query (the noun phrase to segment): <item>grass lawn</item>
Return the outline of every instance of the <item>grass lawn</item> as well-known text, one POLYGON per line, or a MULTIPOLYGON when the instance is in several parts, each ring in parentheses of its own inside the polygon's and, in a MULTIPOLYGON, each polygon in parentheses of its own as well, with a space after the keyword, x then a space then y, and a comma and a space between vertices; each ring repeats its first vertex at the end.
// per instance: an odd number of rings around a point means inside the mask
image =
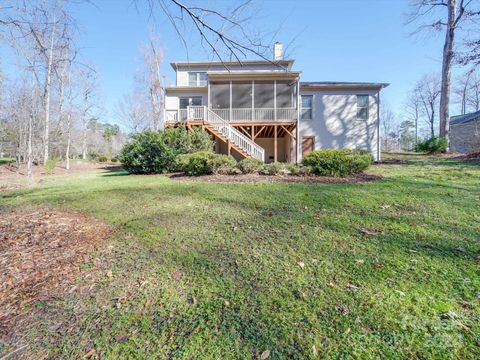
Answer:
MULTIPOLYGON (((88 296, 72 295, 39 305, 51 314, 51 320, 34 325, 28 336, 35 341, 33 351, 54 357, 81 358, 92 348, 103 358, 202 358, 211 359, 275 358, 472 358, 480 358, 480 165, 439 158, 412 155, 402 164, 375 165, 369 172, 383 175, 385 180, 360 184, 289 184, 281 183, 225 184, 170 180, 163 176, 127 176, 123 172, 78 174, 73 177, 50 177, 35 188, 0 193, 0 210, 33 206, 81 210, 105 221, 118 229, 111 241, 113 248, 98 259, 112 272, 94 283, 88 296)), ((78 281, 90 285, 87 278, 78 281)))

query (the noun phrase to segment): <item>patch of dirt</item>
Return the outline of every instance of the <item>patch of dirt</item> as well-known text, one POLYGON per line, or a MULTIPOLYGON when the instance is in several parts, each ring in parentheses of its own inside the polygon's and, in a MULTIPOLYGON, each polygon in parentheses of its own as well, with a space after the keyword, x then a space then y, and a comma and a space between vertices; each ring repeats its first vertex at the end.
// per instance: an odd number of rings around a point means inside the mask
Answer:
POLYGON ((172 179, 182 181, 198 181, 224 183, 253 183, 265 181, 270 182, 299 183, 330 183, 339 184, 368 182, 381 180, 382 176, 370 174, 357 174, 344 178, 316 176, 296 176, 288 175, 280 176, 252 174, 232 175, 212 175, 192 176, 188 176, 182 173, 168 175, 172 179))
POLYGON ((406 163, 406 161, 401 159, 393 158, 389 159, 382 160, 377 164, 402 164, 406 163))
POLYGON ((474 152, 476 153, 472 153, 459 156, 455 157, 455 159, 462 160, 469 160, 480 161, 480 152, 474 152))
POLYGON ((16 211, 0 213, 0 342, 11 345, 17 343, 34 317, 35 312, 41 311, 41 304, 51 299, 62 297, 72 292, 73 285, 78 277, 86 275, 82 272, 93 270, 81 270, 81 265, 86 262, 93 251, 104 249, 108 239, 113 232, 113 228, 101 221, 74 211, 45 210, 16 211))
MULTIPOLYGON (((75 174, 84 172, 99 171, 112 171, 121 168, 121 165, 98 163, 86 161, 72 162, 69 170, 67 170, 63 164, 60 165, 55 168, 53 175, 64 175, 75 174)), ((27 177, 27 171, 25 163, 19 166, 15 164, 0 165, 0 179, 21 179, 27 177)), ((33 174, 35 177, 46 176, 43 166, 33 166, 33 174)))

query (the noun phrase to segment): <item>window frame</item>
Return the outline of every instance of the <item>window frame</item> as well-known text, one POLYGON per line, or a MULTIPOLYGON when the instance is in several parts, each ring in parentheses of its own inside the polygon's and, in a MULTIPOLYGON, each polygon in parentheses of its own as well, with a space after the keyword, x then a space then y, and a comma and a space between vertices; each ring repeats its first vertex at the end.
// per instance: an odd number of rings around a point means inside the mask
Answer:
POLYGON ((309 121, 313 120, 314 116, 314 95, 312 94, 303 94, 305 95, 300 95, 300 120, 304 121, 309 121), (303 97, 307 97, 311 98, 311 107, 305 108, 304 109, 303 102, 303 97), (304 118, 303 115, 303 109, 310 110, 311 117, 309 118, 304 118))
POLYGON ((369 117, 369 112, 370 105, 369 100, 370 102, 370 96, 367 94, 356 94, 356 120, 361 121, 368 121, 369 117), (366 106, 359 106, 359 97, 365 97, 366 99, 366 106), (366 116, 365 118, 361 117, 359 117, 359 110, 362 109, 366 109, 366 116))
POLYGON ((208 77, 207 72, 203 71, 189 71, 188 74, 188 85, 191 87, 198 87, 207 86, 208 81, 208 77), (190 76, 195 74, 195 82, 191 82, 190 76), (203 74, 205 78, 202 81, 202 76, 203 74))
POLYGON ((190 106, 202 106, 203 104, 203 97, 201 96, 191 96, 189 97, 179 97, 179 109, 185 109, 190 106), (183 99, 184 100, 186 99, 188 100, 188 104, 187 107, 181 107, 181 103, 183 99), (193 101, 193 99, 200 99, 200 101, 201 105, 192 105, 193 101))

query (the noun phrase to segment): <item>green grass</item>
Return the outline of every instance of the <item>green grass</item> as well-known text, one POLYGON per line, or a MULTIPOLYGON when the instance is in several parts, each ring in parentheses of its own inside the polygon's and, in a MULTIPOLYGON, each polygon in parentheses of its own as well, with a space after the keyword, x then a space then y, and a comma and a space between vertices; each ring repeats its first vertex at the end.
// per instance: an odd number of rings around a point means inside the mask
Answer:
POLYGON ((268 349, 271 358, 314 358, 314 346, 319 358, 480 358, 480 286, 479 269, 480 247, 480 165, 419 155, 406 157, 406 163, 374 166, 370 172, 384 175, 383 181, 360 184, 224 184, 174 181, 162 176, 127 176, 122 172, 47 178, 38 188, 0 193, 0 209, 37 206, 83 210, 117 227, 111 252, 100 259, 113 273, 113 278, 103 276, 89 296, 75 296, 43 306, 52 308, 52 321, 35 326, 29 336, 44 339, 36 342, 36 349, 55 357, 80 358, 92 347, 105 358, 203 358, 210 359, 257 358, 268 349), (62 335, 55 334, 51 329, 59 317, 66 328, 62 335))

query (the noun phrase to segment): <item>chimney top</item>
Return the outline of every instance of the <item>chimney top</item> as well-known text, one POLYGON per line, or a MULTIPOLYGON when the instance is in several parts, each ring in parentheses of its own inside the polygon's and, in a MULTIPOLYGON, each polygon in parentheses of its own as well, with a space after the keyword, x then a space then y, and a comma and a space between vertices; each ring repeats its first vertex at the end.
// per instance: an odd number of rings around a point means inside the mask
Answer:
POLYGON ((277 41, 274 45, 273 58, 274 61, 279 61, 283 60, 283 44, 277 41))

